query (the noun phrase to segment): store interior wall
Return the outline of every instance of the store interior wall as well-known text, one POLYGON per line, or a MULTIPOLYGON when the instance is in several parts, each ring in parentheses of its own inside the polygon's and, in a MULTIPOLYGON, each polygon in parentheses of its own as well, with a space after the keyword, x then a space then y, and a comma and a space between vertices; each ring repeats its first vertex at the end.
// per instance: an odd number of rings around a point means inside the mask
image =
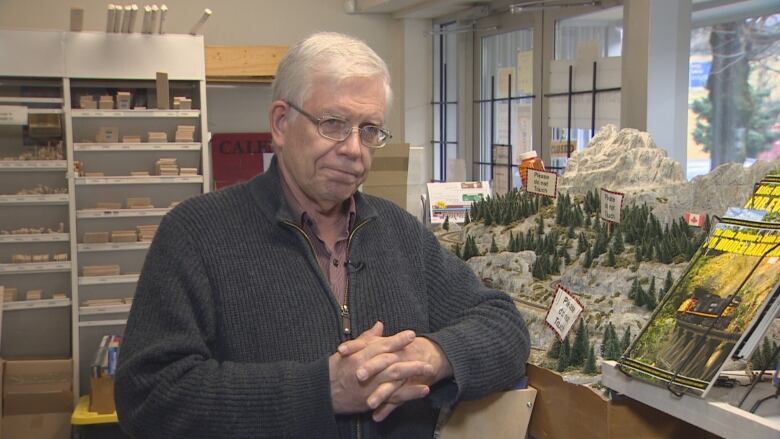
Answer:
MULTIPOLYGON (((409 207, 412 213, 419 214, 419 190, 430 177, 430 161, 425 157, 431 148, 425 148, 431 138, 430 105, 430 64, 432 59, 430 37, 424 36, 424 30, 430 29, 430 19, 397 19, 388 14, 347 14, 343 0, 303 0, 271 1, 235 0, 227 2, 200 0, 165 0, 168 10, 165 28, 167 33, 187 33, 207 7, 214 12, 202 29, 206 45, 276 45, 289 46, 311 33, 318 31, 333 31, 351 34, 366 41, 387 63, 393 80, 394 104, 387 115, 386 123, 394 134, 394 143, 411 143, 414 149, 410 161, 421 168, 413 170, 410 182, 409 207)), ((267 131, 269 127, 267 112, 270 102, 270 85, 215 86, 209 84, 207 93, 209 128, 212 132, 248 132, 267 131)), ((68 30, 70 7, 84 8, 84 31, 104 31, 108 1, 102 0, 36 0, 33 8, 29 0, 1 0, 0 5, 0 29, 68 30)))

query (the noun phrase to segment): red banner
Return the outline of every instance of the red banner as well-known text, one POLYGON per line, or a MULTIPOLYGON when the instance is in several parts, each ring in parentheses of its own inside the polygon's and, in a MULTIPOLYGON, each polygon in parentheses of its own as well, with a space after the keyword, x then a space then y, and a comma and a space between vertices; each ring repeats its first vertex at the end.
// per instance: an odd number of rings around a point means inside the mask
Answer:
POLYGON ((217 189, 250 179, 264 170, 263 155, 271 153, 271 133, 219 133, 213 134, 211 142, 213 178, 217 189))

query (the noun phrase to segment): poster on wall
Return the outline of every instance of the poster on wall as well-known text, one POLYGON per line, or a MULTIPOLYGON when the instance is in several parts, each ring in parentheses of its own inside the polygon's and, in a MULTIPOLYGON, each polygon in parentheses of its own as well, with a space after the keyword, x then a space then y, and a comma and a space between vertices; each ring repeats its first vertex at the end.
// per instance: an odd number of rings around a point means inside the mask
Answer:
POLYGON ((483 200, 490 194, 490 184, 486 181, 477 181, 475 182, 454 182, 432 183, 427 183, 429 206, 429 216, 431 224, 442 224, 448 216, 450 221, 457 222, 464 222, 466 212, 470 211, 472 202, 483 200))
POLYGON ((272 156, 271 133, 217 133, 212 136, 211 145, 213 176, 216 189, 220 189, 234 184, 248 180, 267 169, 272 156))

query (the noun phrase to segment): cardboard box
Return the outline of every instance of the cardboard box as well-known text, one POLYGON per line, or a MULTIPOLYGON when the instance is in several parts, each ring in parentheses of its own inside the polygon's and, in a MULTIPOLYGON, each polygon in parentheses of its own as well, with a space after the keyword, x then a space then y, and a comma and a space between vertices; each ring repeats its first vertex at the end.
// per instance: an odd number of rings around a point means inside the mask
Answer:
POLYGON ((441 430, 440 439, 449 439, 494 438, 498 439, 507 438, 520 439, 525 437, 532 412, 535 398, 537 393, 536 389, 528 388, 496 393, 475 401, 462 401, 457 404, 452 414, 441 430))
POLYGON ((407 183, 409 164, 409 144, 389 144, 375 152, 371 169, 367 178, 362 187, 363 192, 390 200, 402 208, 406 209, 408 187, 407 183))
POLYGON ((676 438, 693 437, 701 439, 718 438, 716 436, 674 417, 638 402, 624 397, 612 401, 590 387, 564 382, 560 375, 552 371, 529 364, 528 369, 529 384, 538 390, 535 406, 530 421, 529 434, 536 439, 576 438, 581 439, 654 438, 676 438))
POLYGON ((90 400, 89 411, 98 413, 99 414, 111 414, 116 411, 114 396, 114 378, 111 376, 103 376, 99 377, 90 377, 90 400))
POLYGON ((73 367, 71 359, 54 359, 50 360, 7 360, 4 367, 3 400, 3 415, 17 415, 60 412, 72 411, 73 400, 72 381, 73 367))
POLYGON ((9 360, 4 363, 2 394, 3 398, 3 411, 2 432, 4 438, 69 439, 71 434, 70 419, 73 406, 72 376, 73 370, 72 359, 51 359, 49 360, 9 360))

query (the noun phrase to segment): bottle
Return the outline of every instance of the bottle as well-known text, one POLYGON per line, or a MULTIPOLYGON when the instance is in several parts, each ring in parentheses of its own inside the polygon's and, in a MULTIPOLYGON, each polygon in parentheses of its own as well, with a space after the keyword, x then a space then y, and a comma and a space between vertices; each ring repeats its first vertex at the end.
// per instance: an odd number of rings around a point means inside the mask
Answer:
POLYGON ((518 155, 519 160, 521 161, 519 167, 520 172, 520 176, 523 187, 527 187, 527 181, 528 169, 545 170, 543 162, 537 155, 536 151, 532 150, 531 151, 525 152, 518 155))

